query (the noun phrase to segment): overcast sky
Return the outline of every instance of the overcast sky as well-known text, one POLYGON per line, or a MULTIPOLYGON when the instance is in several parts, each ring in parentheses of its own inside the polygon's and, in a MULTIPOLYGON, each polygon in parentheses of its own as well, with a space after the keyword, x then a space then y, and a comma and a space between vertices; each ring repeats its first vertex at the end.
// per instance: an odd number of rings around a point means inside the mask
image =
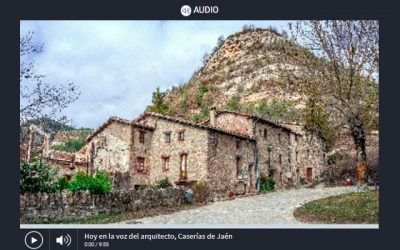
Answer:
POLYGON ((73 121, 73 126, 82 127, 96 128, 111 116, 117 116, 128 119, 133 119, 143 112, 146 106, 150 104, 153 91, 159 86, 163 90, 187 81, 196 69, 202 66, 202 57, 206 52, 210 53, 216 45, 218 37, 222 35, 226 38, 231 34, 242 30, 244 24, 253 24, 257 27, 266 28, 271 25, 279 30, 286 29, 287 21, 20 21, 21 35, 29 31, 35 31, 35 39, 44 43, 43 53, 36 54, 31 58, 20 58, 25 61, 33 59, 38 65, 37 71, 46 76, 46 81, 53 84, 66 83, 71 80, 80 88, 81 94, 78 100, 62 112, 73 121))

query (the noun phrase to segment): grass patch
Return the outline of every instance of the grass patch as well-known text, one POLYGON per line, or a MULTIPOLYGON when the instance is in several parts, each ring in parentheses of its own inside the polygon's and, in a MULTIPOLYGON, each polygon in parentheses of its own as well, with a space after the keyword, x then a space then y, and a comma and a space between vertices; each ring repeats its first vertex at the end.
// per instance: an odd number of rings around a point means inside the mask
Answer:
POLYGON ((102 224, 115 223, 124 221, 133 220, 139 219, 147 217, 169 214, 183 210, 190 209, 202 206, 201 204, 185 204, 178 207, 170 207, 152 208, 140 210, 134 212, 130 212, 113 214, 100 214, 96 216, 93 216, 81 219, 65 220, 59 221, 52 220, 44 222, 40 222, 40 224, 44 223, 45 224, 102 224))
POLYGON ((341 224, 379 224, 379 193, 376 189, 372 191, 352 193, 335 196, 309 202, 295 210, 294 215, 299 221, 307 223, 341 224))

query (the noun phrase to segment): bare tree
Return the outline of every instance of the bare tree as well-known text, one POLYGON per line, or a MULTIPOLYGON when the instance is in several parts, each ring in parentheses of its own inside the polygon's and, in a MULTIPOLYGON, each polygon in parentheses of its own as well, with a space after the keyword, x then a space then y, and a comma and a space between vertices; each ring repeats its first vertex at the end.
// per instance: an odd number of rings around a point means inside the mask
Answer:
MULTIPOLYGON (((20 127, 33 120, 39 121, 47 121, 50 119, 57 119, 64 122, 67 121, 65 117, 59 115, 61 111, 77 99, 80 93, 76 86, 72 82, 56 85, 45 82, 45 76, 37 72, 35 62, 27 59, 34 55, 42 52, 43 47, 43 43, 35 42, 33 32, 28 32, 28 33, 20 37, 20 127)), ((40 126, 42 124, 35 124, 40 126)))
POLYGON ((360 183, 365 180, 364 175, 366 171, 366 134, 372 128, 379 126, 378 118, 379 76, 379 22, 366 20, 358 21, 337 21, 299 21, 289 26, 294 44, 286 48, 287 60, 281 61, 278 66, 280 74, 293 83, 294 88, 301 89, 308 103, 312 103, 311 110, 322 109, 325 114, 330 114, 329 120, 332 125, 344 125, 349 129, 355 144, 358 174, 360 183), (306 50, 299 50, 298 44, 306 50))

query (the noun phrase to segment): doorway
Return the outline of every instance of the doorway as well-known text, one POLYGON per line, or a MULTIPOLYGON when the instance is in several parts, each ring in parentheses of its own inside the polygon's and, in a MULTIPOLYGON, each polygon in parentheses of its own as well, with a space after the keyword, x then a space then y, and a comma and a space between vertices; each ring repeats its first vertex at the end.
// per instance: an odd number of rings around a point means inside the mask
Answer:
POLYGON ((253 191, 254 189, 253 190, 254 184, 254 175, 253 164, 249 164, 248 168, 249 182, 249 191, 253 191))
POLYGON ((312 168, 307 168, 307 181, 308 183, 312 183, 313 179, 312 168))
POLYGON ((188 178, 187 167, 187 154, 181 154, 180 159, 180 180, 186 180, 188 178))

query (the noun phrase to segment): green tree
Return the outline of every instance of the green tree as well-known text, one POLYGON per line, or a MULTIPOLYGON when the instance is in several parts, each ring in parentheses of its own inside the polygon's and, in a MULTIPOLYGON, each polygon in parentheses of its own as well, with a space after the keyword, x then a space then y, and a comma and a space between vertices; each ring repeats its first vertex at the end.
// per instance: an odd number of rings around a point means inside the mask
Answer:
POLYGON ((49 164, 42 162, 42 160, 36 157, 32 163, 22 162, 20 164, 20 193, 28 193, 47 192, 49 193, 54 192, 58 189, 57 181, 58 181, 56 177, 59 170, 58 168, 52 168, 49 164))
POLYGON ((165 99, 167 92, 162 92, 158 86, 155 92, 153 92, 152 99, 152 104, 147 107, 146 110, 147 111, 157 113, 164 115, 168 115, 171 113, 171 109, 169 104, 165 99))

